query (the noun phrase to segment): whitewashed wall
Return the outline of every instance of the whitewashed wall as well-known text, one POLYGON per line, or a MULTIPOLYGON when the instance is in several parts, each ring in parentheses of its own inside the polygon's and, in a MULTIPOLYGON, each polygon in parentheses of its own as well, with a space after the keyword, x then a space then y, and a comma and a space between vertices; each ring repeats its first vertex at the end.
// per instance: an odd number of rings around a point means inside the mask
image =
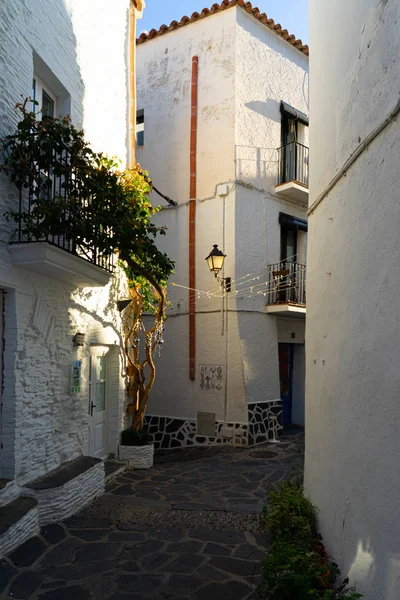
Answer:
MULTIPOLYGON (((277 171, 277 149, 281 142, 279 101, 284 100, 307 113, 307 58, 239 8, 235 7, 138 45, 138 108, 143 108, 145 119, 144 147, 138 150, 138 161, 148 170, 156 186, 179 203, 178 207, 165 209, 156 216, 157 223, 168 226, 168 232, 160 245, 177 262, 172 281, 188 287, 188 226, 191 57, 199 55, 198 134, 198 185, 196 211, 196 289, 217 292, 217 283, 210 273, 204 259, 216 243, 222 248, 225 238, 225 275, 237 279, 249 273, 263 273, 267 264, 280 260, 280 211, 305 219, 305 206, 280 200, 274 193, 277 171), (228 194, 225 198, 219 195, 219 184, 228 184, 228 194)), ((278 340, 277 319, 265 314, 264 298, 229 299, 229 321, 228 344, 220 332, 221 301, 201 295, 196 300, 196 363, 228 366, 228 400, 227 421, 247 422, 247 403, 279 399, 278 340)), ((208 394, 200 391, 198 369, 195 383, 189 380, 188 290, 169 286, 169 294, 173 307, 166 328, 163 355, 158 361, 157 379, 149 403, 149 414, 194 419, 198 411, 215 412, 217 420, 224 420, 224 393, 208 394)), ((304 259, 305 245, 298 244, 304 259)))
MULTIPOLYGON (((59 282, 12 266, 7 246, 12 238, 12 228, 2 214, 7 210, 15 210, 17 205, 16 193, 6 176, 0 175, 0 287, 6 290, 4 380, 2 432, 3 452, 1 458, 3 477, 14 478, 22 484, 87 451, 88 373, 90 343, 112 346, 113 374, 110 379, 110 397, 113 402, 113 424, 109 426, 109 452, 115 452, 122 411, 123 394, 119 360, 119 316, 115 309, 115 301, 123 295, 123 283, 118 277, 104 288, 76 290, 59 282), (82 393, 76 397, 69 393, 72 360, 83 359, 82 393), (79 330, 86 334, 86 346, 78 351, 72 347, 72 336, 79 330)), ((37 0, 27 3, 5 0, 0 7, 0 106, 3 118, 0 130, 1 137, 13 131, 18 120, 12 106, 20 99, 30 95, 34 70, 57 95, 58 106, 62 112, 70 112, 75 125, 84 128, 86 137, 96 148, 126 160, 126 121, 127 107, 126 84, 126 53, 128 0, 117 0, 111 7, 107 1, 51 0, 37 0)))
MULTIPOLYGON (((398 120, 392 123, 375 139, 310 216, 308 260, 306 426, 306 487, 311 500, 318 508, 320 527, 329 552, 338 561, 344 577, 348 576, 367 600, 396 600, 400 595, 400 560, 399 549, 400 523, 399 428, 398 343, 400 328, 398 293, 400 277, 399 244, 400 215, 399 190, 400 129, 398 120)), ((392 111, 399 98, 400 76, 398 59, 400 52, 399 34, 400 6, 397 0, 369 0, 359 3, 312 0, 310 5, 311 31, 311 203, 315 200, 361 141, 392 111)))
MULTIPOLYGON (((276 149, 281 146, 281 121, 280 104, 282 100, 308 115, 308 57, 303 54, 243 10, 235 9, 237 14, 236 39, 235 115, 236 178, 251 183, 258 188, 273 193, 278 174, 276 149)), ((304 140, 304 144, 308 146, 308 136, 304 140)))
POLYGON ((144 148, 138 148, 137 159, 144 167, 151 166, 151 175, 156 186, 178 202, 186 202, 189 197, 189 161, 191 82, 192 56, 199 55, 198 120, 198 156, 197 160, 198 178, 197 196, 202 199, 214 196, 215 184, 234 179, 233 158, 234 154, 235 98, 235 40, 236 18, 235 10, 228 10, 169 33, 137 46, 137 87, 138 109, 144 108, 145 130, 144 148))

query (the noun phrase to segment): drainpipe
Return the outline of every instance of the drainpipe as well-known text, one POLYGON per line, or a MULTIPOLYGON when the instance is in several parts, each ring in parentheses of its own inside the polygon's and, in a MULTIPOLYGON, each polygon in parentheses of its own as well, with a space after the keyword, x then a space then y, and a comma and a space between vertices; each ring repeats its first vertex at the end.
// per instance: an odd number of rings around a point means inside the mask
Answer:
POLYGON ((197 135, 198 85, 198 56, 193 56, 192 61, 191 100, 190 150, 190 190, 189 213, 189 317, 189 376, 191 380, 195 380, 196 364, 196 345, 195 312, 195 292, 194 290, 196 281, 195 274, 195 221, 196 207, 197 185, 197 135))

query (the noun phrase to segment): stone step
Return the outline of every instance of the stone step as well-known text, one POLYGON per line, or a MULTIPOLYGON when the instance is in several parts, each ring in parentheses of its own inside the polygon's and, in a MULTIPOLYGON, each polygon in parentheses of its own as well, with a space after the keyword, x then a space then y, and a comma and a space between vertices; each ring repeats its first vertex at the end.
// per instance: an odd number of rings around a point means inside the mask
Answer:
POLYGON ((39 531, 38 514, 38 504, 37 500, 33 498, 20 497, 0 508, 0 558, 14 549, 39 531))
POLYGON ((128 467, 128 461, 120 461, 113 459, 108 459, 104 461, 105 475, 105 483, 110 481, 118 475, 124 472, 128 467))
POLYGON ((15 480, 0 479, 0 507, 4 506, 8 504, 19 497, 20 493, 20 489, 15 480))
POLYGON ((38 502, 39 522, 40 527, 53 522, 65 519, 81 509, 104 492, 105 487, 104 476, 104 463, 99 459, 85 456, 81 456, 64 464, 40 478, 25 485, 21 492, 25 496, 36 498, 38 502))

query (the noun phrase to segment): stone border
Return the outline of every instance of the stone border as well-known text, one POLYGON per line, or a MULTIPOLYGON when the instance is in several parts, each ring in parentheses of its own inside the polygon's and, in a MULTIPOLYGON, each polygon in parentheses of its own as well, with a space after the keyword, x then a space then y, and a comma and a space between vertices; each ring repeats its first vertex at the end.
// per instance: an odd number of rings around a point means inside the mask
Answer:
POLYGON ((248 425, 243 423, 226 423, 218 421, 215 422, 216 430, 216 437, 197 436, 197 421, 151 415, 146 415, 144 423, 150 433, 153 437, 155 448, 168 449, 191 446, 231 445, 240 446, 248 446, 248 425), (232 437, 226 437, 222 436, 222 429, 232 431, 232 437))
POLYGON ((248 403, 249 434, 249 446, 261 444, 278 438, 283 434, 282 415, 282 402, 278 400, 259 403, 248 403))

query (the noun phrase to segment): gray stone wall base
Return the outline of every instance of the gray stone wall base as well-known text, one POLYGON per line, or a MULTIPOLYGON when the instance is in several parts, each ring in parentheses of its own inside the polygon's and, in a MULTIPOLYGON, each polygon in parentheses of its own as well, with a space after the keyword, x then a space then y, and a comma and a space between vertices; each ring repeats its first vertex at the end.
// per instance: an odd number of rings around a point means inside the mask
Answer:
POLYGON ((276 440, 283 434, 282 415, 282 403, 280 399, 268 402, 248 404, 249 436, 249 446, 259 445, 275 439, 276 440))
POLYGON ((248 423, 227 423, 215 421, 215 437, 197 436, 197 421, 146 414, 144 424, 152 438, 156 449, 169 449, 192 446, 208 446, 229 445, 245 447, 264 443, 279 437, 283 433, 282 420, 282 405, 280 399, 268 402, 248 404, 248 423), (225 437, 226 430, 230 433, 230 437, 225 437))

